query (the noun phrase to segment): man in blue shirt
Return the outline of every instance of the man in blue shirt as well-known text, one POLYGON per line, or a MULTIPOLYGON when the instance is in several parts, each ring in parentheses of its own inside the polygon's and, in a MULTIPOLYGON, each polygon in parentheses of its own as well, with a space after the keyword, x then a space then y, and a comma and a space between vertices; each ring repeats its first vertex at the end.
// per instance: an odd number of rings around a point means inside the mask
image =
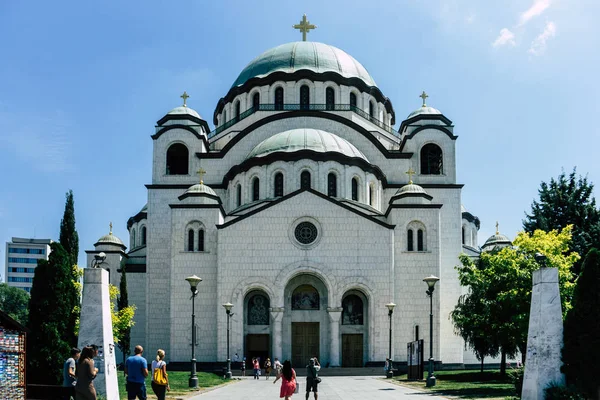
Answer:
POLYGON ((148 375, 148 368, 146 359, 142 358, 143 350, 142 346, 137 345, 134 350, 134 355, 128 358, 125 363, 124 373, 126 378, 126 388, 128 395, 128 400, 135 400, 137 395, 138 400, 147 400, 146 388, 145 383, 145 379, 148 375))

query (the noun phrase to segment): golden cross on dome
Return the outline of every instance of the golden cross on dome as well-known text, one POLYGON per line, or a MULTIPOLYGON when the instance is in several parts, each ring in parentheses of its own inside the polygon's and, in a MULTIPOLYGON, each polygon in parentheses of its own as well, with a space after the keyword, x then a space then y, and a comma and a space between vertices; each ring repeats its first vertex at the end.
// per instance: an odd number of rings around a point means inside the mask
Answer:
POLYGON ((426 107, 426 98, 430 97, 425 93, 427 92, 423 91, 421 95, 418 97, 422 98, 423 102, 423 103, 422 107, 426 107))
POLYGON ((409 174, 409 184, 413 184, 412 178, 412 174, 413 175, 417 173, 412 169, 412 166, 406 173, 408 176, 409 174))
POLYGON ((111 236, 112 234, 112 229, 113 225, 111 221, 109 224, 109 230, 110 228, 109 233, 111 236))
POLYGON ((302 40, 306 42, 306 35, 310 30, 318 28, 316 27, 318 26, 309 23, 307 19, 306 14, 304 14, 302 19, 299 24, 293 25, 294 30, 295 29, 299 29, 302 34, 302 40))
POLYGON ((497 220, 496 223, 496 235, 499 235, 499 224, 497 220))
POLYGON ((180 96, 183 100, 183 107, 187 107, 186 102, 189 97, 190 97, 185 90, 184 93, 180 96))
POLYGON ((200 184, 203 184, 203 177, 206 173, 207 172, 203 169, 201 168, 196 172, 199 176, 200 174, 200 184))

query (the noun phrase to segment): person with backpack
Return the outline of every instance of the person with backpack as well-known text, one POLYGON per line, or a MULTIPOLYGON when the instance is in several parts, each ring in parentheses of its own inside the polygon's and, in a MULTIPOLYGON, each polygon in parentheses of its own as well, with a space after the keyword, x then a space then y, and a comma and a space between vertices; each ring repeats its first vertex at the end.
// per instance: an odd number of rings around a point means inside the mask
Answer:
POLYGON ((318 398, 318 384, 322 381, 318 376, 318 372, 321 368, 317 358, 315 357, 309 360, 309 365, 307 365, 307 377, 306 392, 305 399, 308 400, 311 389, 314 395, 314 399, 317 400, 318 398))
POLYGON ((152 379, 151 386, 158 400, 165 400, 166 396, 166 391, 170 391, 170 388, 168 380, 168 375, 166 369, 166 363, 164 360, 165 355, 165 351, 161 349, 158 349, 157 352, 156 360, 153 360, 151 365, 152 371, 152 379))

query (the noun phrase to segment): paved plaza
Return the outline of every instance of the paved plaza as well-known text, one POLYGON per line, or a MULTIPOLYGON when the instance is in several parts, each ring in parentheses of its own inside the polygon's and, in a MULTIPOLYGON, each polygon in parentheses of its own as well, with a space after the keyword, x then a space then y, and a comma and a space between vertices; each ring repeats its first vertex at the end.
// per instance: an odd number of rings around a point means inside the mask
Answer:
MULTIPOLYGON (((319 386, 319 400, 382 400, 404 398, 423 399, 432 400, 445 399, 444 397, 434 396, 418 390, 389 383, 377 377, 369 377, 358 376, 354 377, 322 377, 323 381, 319 386)), ((258 382, 251 377, 243 380, 193 397, 187 400, 214 400, 247 399, 274 400, 279 399, 280 381, 273 385, 273 380, 265 380, 263 376, 258 382)), ((304 400, 306 378, 300 377, 300 393, 294 395, 293 399, 304 400)), ((314 399, 311 393, 310 399, 314 399)))

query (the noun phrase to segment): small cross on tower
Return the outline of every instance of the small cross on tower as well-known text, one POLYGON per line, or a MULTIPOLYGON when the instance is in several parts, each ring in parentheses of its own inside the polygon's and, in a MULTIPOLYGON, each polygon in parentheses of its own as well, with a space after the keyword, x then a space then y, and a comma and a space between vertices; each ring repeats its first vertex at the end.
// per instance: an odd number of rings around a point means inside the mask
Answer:
POLYGON ((418 97, 421 97, 423 101, 423 103, 422 107, 426 107, 426 98, 430 97, 425 93, 427 92, 423 91, 421 95, 418 97))
POLYGON ((203 184, 203 177, 206 173, 207 172, 203 169, 201 168, 196 172, 200 177, 200 184, 203 184))
POLYGON ((111 221, 109 224, 109 230, 110 228, 109 233, 111 236, 112 234, 112 229, 113 225, 111 221))
POLYGON ((496 223, 496 235, 499 235, 499 224, 497 220, 496 223))
POLYGON ((183 107, 187 107, 186 102, 189 97, 190 97, 185 90, 184 93, 180 96, 183 100, 183 107))
POLYGON ((409 174, 409 184, 413 184, 412 175, 416 174, 416 173, 412 168, 412 166, 406 173, 408 176, 409 174))
POLYGON ((309 23, 307 19, 306 14, 304 14, 302 19, 299 24, 293 25, 294 30, 295 29, 299 29, 303 36, 302 35, 302 40, 306 42, 306 35, 310 30, 318 28, 316 27, 318 26, 309 23))

